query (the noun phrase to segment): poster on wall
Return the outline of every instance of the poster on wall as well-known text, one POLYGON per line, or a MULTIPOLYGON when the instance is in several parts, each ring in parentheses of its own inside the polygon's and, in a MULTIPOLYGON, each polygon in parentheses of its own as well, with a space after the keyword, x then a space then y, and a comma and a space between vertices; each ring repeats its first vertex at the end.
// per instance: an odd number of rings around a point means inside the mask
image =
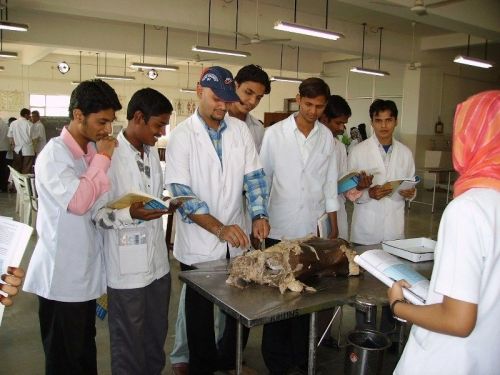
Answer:
POLYGON ((23 92, 19 91, 4 91, 0 90, 0 106, 1 110, 10 113, 14 113, 18 114, 21 109, 23 108, 24 104, 24 96, 23 92))
POLYGON ((179 116, 189 116, 193 114, 196 108, 196 104, 194 100, 192 99, 175 99, 174 102, 174 109, 178 117, 179 116))

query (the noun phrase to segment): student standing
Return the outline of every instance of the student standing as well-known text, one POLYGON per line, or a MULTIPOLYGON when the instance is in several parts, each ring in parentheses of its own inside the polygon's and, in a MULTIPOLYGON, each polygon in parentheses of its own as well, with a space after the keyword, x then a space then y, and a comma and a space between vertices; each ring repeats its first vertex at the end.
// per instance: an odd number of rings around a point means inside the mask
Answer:
POLYGON ((35 152, 34 151, 32 135, 32 124, 30 121, 30 110, 24 107, 20 112, 21 117, 10 124, 8 132, 8 136, 11 142, 14 146, 14 159, 13 166, 19 173, 26 174, 32 173, 32 170, 35 152))
MULTIPOLYGON (((296 99, 300 110, 286 119, 275 124, 266 131, 260 155, 270 187, 269 216, 271 230, 265 246, 273 245, 284 239, 294 239, 317 233, 317 220, 326 212, 330 216, 331 228, 330 238, 336 238, 338 234, 337 222, 335 213, 338 209, 337 190, 337 165, 335 157, 334 140, 331 131, 318 120, 325 109, 330 93, 328 85, 320 78, 308 78, 301 83, 296 99)), ((309 315, 299 317, 264 325, 262 341, 262 352, 266 365, 272 374, 284 374, 296 365, 303 370, 307 367, 307 352, 309 324, 309 315)))
POLYGON ((459 176, 454 186, 454 200, 446 207, 441 220, 435 252, 435 263, 425 306, 417 306, 405 303, 401 287, 410 285, 403 281, 397 283, 388 291, 389 301, 393 314, 413 324, 409 339, 394 374, 497 374, 500 367, 499 345, 500 327, 498 320, 500 313, 500 240, 500 90, 484 92, 473 96, 457 106, 454 123, 452 156, 454 167, 459 176))
POLYGON ((163 175, 157 150, 154 146, 168 122, 173 108, 169 100, 161 93, 148 87, 136 92, 130 99, 127 110, 128 125, 117 137, 120 147, 116 149, 108 173, 111 183, 111 189, 96 205, 99 209, 94 220, 100 228, 104 238, 104 254, 106 269, 112 373, 121 375, 160 374, 165 365, 165 354, 163 349, 167 334, 168 324, 168 312, 171 284, 170 270, 162 218, 169 210, 163 209, 147 209, 139 202, 122 209, 110 209, 105 204, 133 191, 140 191, 161 199, 163 190, 163 175))
MULTIPOLYGON (((174 255, 181 263, 181 270, 193 269, 192 264, 236 256, 249 247, 249 239, 242 228, 244 221, 242 191, 246 192, 252 217, 253 235, 260 239, 266 238, 269 231, 267 216, 267 186, 254 143, 246 124, 235 118, 227 116, 227 103, 239 101, 231 73, 222 67, 214 66, 204 71, 197 87, 199 105, 196 112, 172 131, 166 153, 165 183, 175 196, 194 194, 197 198, 182 204, 175 218, 177 231, 174 246, 174 255)), ((217 350, 214 334, 213 304, 191 288, 187 288, 185 302, 186 323, 189 352, 189 371, 190 375, 211 374, 217 370, 230 370, 235 368, 234 355, 227 356, 228 350, 234 351, 236 335, 236 320, 227 316, 224 333, 217 350)))
POLYGON ((371 105, 369 111, 373 129, 373 135, 365 141, 358 144, 349 151, 348 158, 348 171, 369 171, 373 176, 373 186, 363 190, 361 197, 355 202, 351 226, 351 241, 358 244, 376 244, 384 241, 404 238, 404 213, 405 199, 411 199, 416 193, 415 188, 399 191, 403 199, 394 200, 388 197, 392 192, 392 188, 384 184, 388 181, 415 177, 415 165, 410 149, 395 139, 393 134, 397 124, 398 109, 393 101, 377 99, 371 105))
POLYGON ((41 151, 46 144, 46 136, 45 127, 43 123, 41 122, 40 117, 39 111, 34 110, 31 114, 32 130, 32 135, 34 146, 35 155, 39 155, 41 151))
POLYGON ((70 124, 62 130, 61 135, 51 140, 39 155, 35 168, 38 203, 37 232, 39 237, 28 267, 24 290, 38 295, 40 327, 46 362, 45 369, 47 374, 79 374, 86 375, 97 374, 95 333, 96 298, 105 293, 106 285, 102 248, 97 231, 92 223, 90 211, 97 199, 111 187, 107 173, 117 141, 110 135, 116 111, 121 108, 116 92, 101 79, 81 82, 71 93, 69 109, 70 124))

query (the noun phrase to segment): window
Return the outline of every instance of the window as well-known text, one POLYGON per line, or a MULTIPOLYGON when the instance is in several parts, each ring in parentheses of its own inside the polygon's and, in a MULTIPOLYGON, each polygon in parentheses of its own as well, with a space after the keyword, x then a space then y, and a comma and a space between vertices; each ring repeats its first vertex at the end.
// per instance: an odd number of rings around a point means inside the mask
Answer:
POLYGON ((50 95, 34 94, 30 94, 30 111, 36 110, 40 112, 40 116, 43 116, 68 117, 68 109, 70 100, 70 96, 66 95, 50 95))

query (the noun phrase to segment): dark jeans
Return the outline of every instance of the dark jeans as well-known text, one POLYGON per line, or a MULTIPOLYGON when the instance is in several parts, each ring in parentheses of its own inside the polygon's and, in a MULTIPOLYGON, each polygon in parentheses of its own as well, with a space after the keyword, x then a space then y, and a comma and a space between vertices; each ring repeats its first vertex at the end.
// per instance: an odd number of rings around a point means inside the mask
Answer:
POLYGON ((110 334, 111 352, 111 362, 112 374, 122 375, 135 374, 160 375, 164 367, 166 359, 164 347, 168 329, 168 313, 171 282, 171 277, 170 273, 144 287, 129 289, 115 289, 108 287, 108 321, 110 334))
MULTIPOLYGON (((189 286, 186 289, 185 310, 187 335, 189 351, 189 375, 203 375, 212 374, 218 370, 230 370, 236 368, 236 339, 237 321, 228 315, 226 315, 225 329, 222 337, 216 345, 215 341, 214 324, 213 303, 208 300, 189 286)), ((193 270, 193 267, 181 263, 181 271, 193 270)), ((243 332, 244 346, 248 338, 249 330, 244 328, 243 332)))
POLYGON ((81 302, 62 302, 46 299, 39 296, 39 314, 42 342, 45 354, 45 374, 50 375, 97 375, 95 334, 96 300, 81 302))
POLYGON ((2 191, 6 192, 8 189, 8 184, 9 172, 8 165, 6 157, 7 153, 7 151, 0 151, 0 191, 2 191))
MULTIPOLYGON (((303 369, 307 368, 308 350, 309 325, 310 315, 304 315, 298 317, 267 324, 263 326, 262 344, 261 349, 264 361, 271 374, 284 374, 290 369, 296 366, 303 369)), ((266 248, 280 242, 279 240, 271 239, 266 239, 266 248)))

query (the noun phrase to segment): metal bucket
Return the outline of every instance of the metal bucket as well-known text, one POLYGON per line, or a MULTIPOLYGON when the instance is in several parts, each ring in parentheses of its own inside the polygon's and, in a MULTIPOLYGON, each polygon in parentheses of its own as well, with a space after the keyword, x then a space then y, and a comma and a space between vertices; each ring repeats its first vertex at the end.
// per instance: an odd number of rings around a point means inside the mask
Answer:
POLYGON ((384 334, 378 331, 368 330, 357 330, 350 332, 347 336, 347 340, 348 344, 346 348, 344 374, 349 375, 370 375, 381 374, 384 352, 391 344, 391 340, 384 334))

